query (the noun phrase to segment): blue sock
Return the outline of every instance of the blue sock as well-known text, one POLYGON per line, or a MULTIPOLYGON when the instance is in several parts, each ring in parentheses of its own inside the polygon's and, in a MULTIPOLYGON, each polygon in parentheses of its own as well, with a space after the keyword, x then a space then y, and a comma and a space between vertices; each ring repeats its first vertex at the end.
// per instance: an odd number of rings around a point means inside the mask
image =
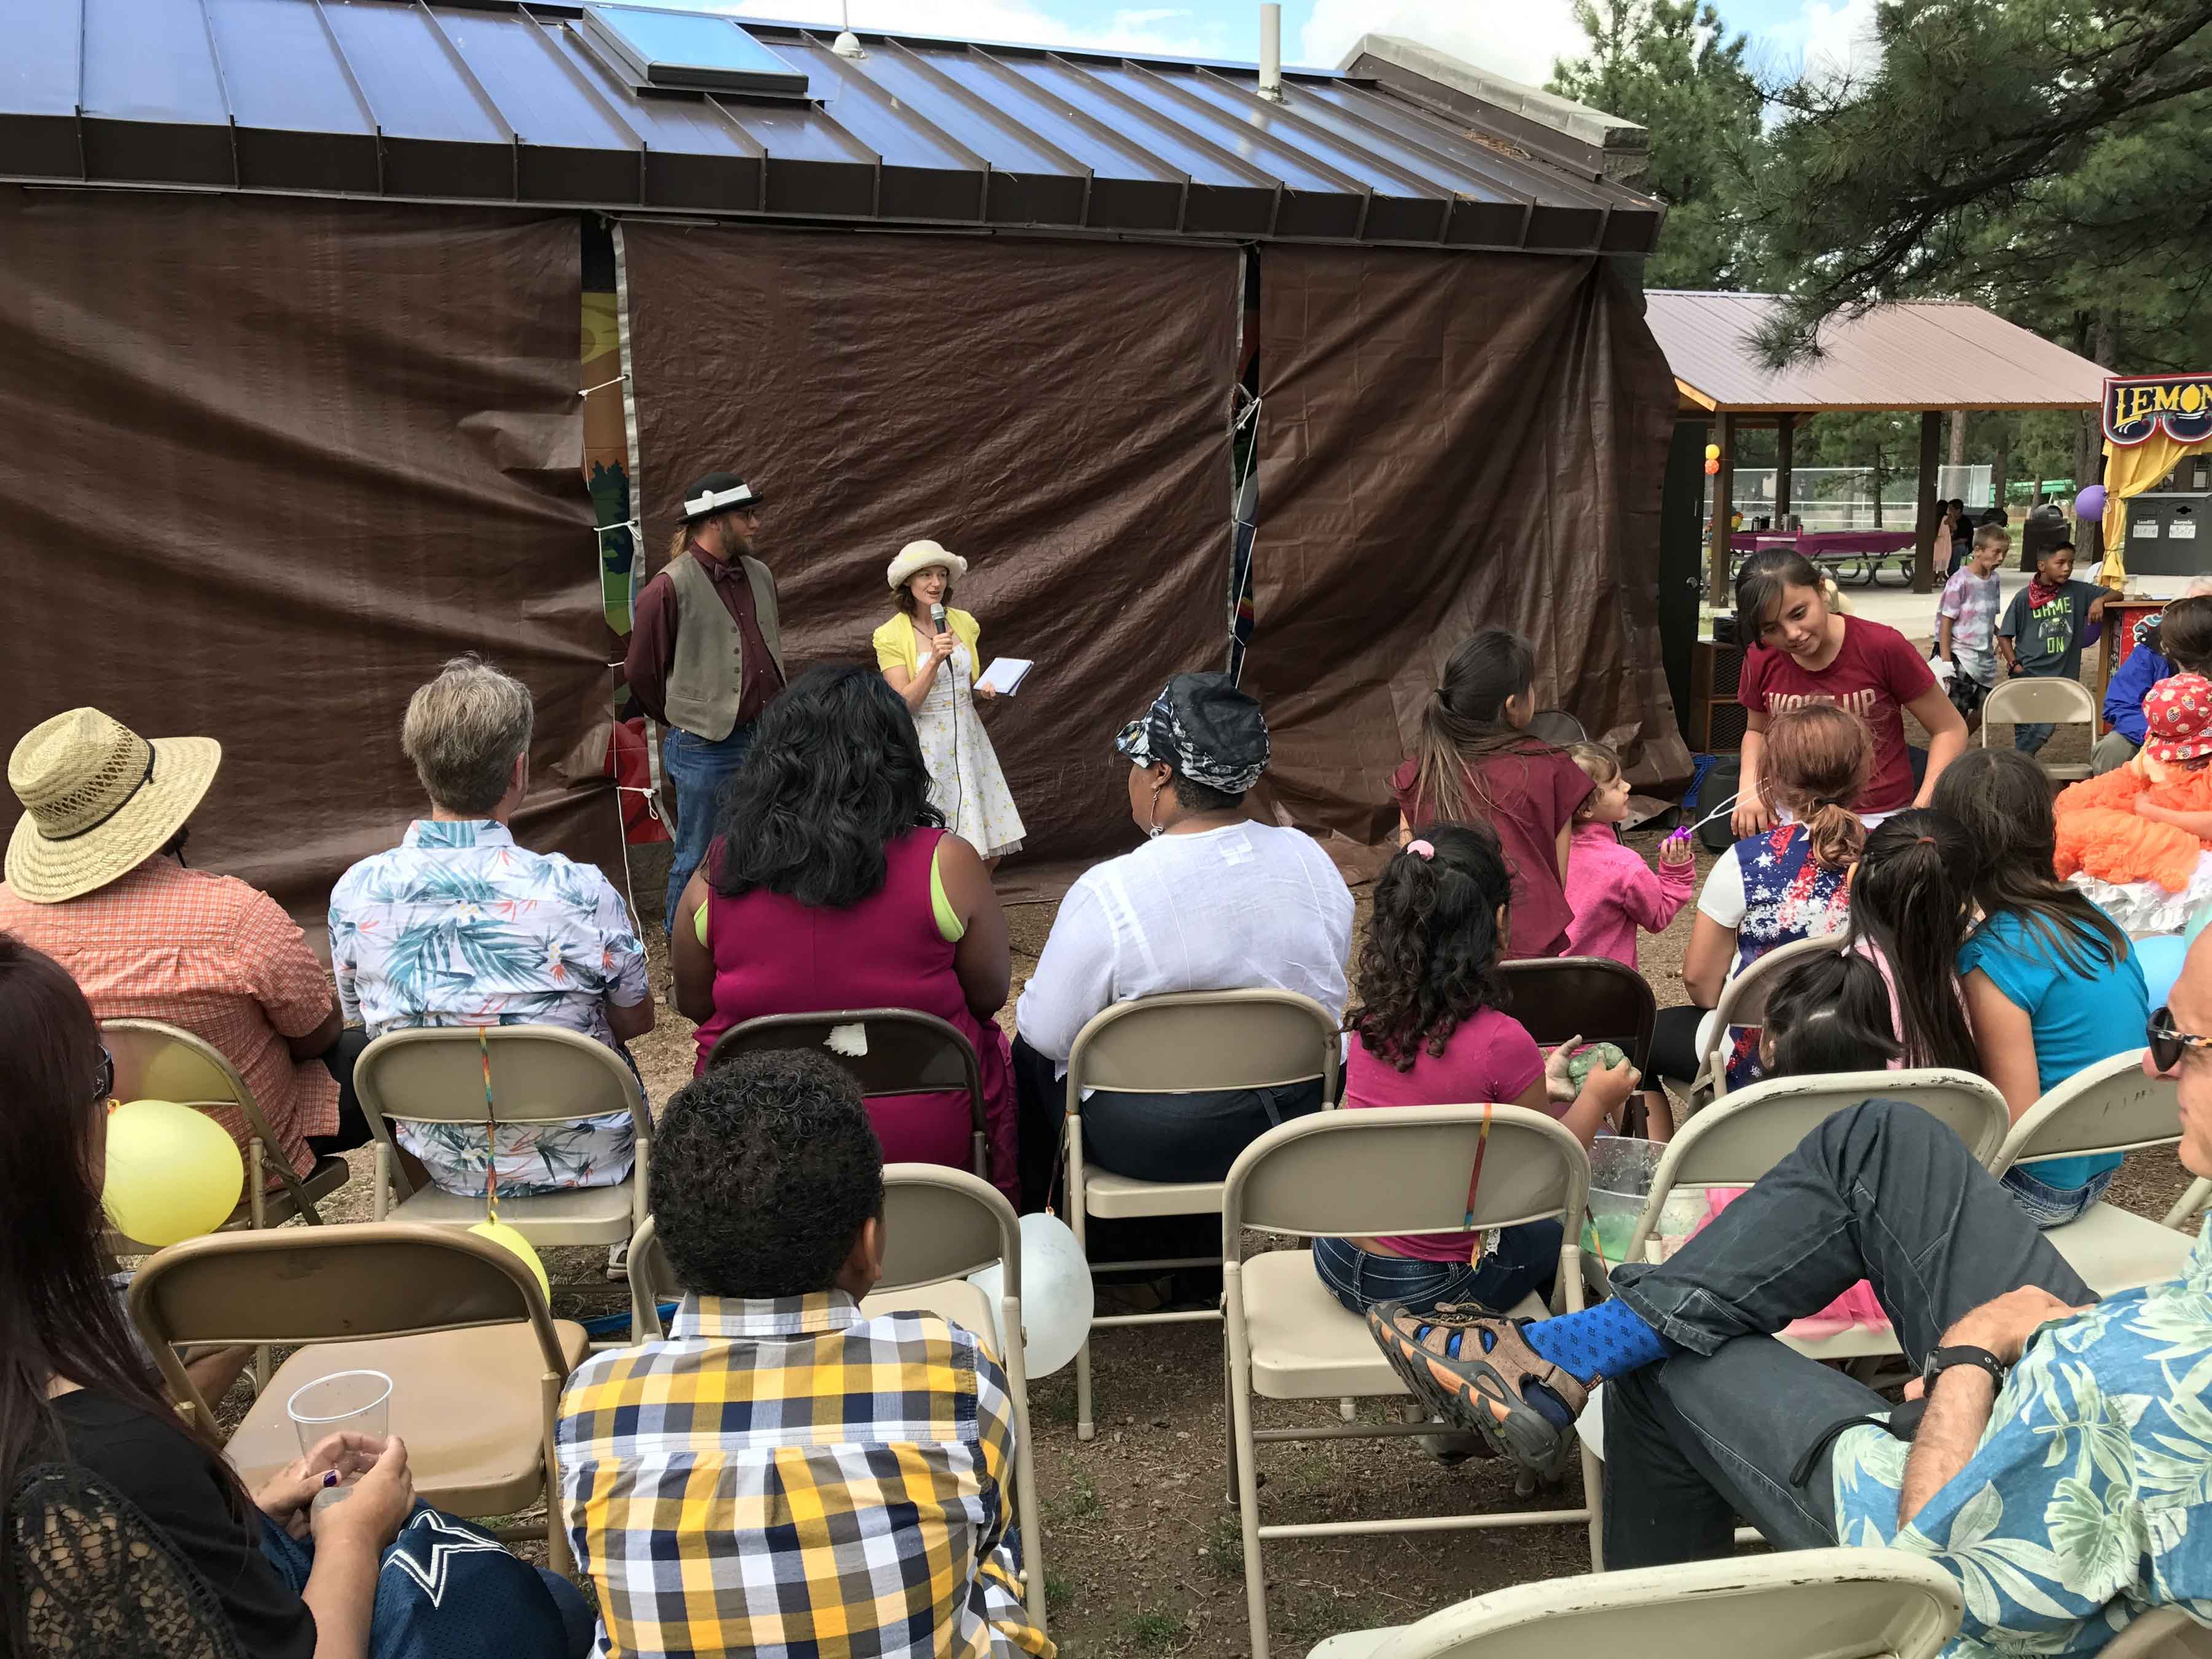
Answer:
POLYGON ((1536 1353, 1587 1384, 1623 1374, 1660 1361, 1679 1350, 1679 1346, 1668 1340, 1616 1297, 1581 1312, 1533 1322, 1522 1328, 1523 1339, 1536 1353))

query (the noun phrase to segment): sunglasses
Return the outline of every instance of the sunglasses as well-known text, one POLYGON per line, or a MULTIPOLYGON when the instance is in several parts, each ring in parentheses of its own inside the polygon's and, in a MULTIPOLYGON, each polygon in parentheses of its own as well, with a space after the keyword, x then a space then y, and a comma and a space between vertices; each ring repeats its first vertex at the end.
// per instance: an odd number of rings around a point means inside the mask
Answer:
POLYGON ((113 1095, 115 1075, 115 1066, 112 1055, 103 1045, 100 1048, 100 1061, 95 1088, 90 1098, 96 1103, 110 1100, 113 1095))
POLYGON ((2212 1037, 2181 1030, 2173 1024, 2170 1008, 2162 1006, 2152 1013, 2146 1030, 2147 1042, 2155 1066, 2161 1073, 2170 1073, 2178 1066, 2185 1051, 2212 1048, 2212 1037))

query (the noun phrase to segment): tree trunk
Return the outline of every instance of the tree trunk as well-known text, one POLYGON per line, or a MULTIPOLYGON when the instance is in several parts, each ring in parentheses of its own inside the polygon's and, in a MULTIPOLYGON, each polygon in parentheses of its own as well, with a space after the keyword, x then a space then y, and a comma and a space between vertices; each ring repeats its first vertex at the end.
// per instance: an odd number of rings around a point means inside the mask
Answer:
POLYGON ((2001 418, 1996 428, 1992 471, 1992 504, 2002 508, 2006 503, 2010 441, 2014 417, 2008 415, 2001 418))
POLYGON ((1948 453, 1948 465, 1955 470, 1966 465, 1966 447, 1968 411, 1962 408, 1950 411, 1948 453))
POLYGON ((1885 480, 1884 458, 1882 444, 1877 440, 1874 447, 1872 474, 1873 486, 1873 527, 1878 530, 1883 527, 1883 493, 1885 480))

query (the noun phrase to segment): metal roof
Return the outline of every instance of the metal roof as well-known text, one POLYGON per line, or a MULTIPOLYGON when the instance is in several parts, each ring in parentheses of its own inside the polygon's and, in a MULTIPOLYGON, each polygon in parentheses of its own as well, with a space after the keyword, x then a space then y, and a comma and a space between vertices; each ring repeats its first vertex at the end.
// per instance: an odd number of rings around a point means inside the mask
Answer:
POLYGON ((1764 411, 2091 409, 2100 407, 2106 369, 1984 309, 1959 301, 1914 301, 1887 306, 1856 318, 1834 319, 1821 328, 1819 356, 1775 372, 1762 366, 1751 348, 1752 336, 1783 302, 1771 295, 1653 290, 1647 293, 1647 323, 1667 357, 1686 404, 1732 413, 1764 411))
POLYGON ((1285 71, 1285 104, 1259 97, 1255 67, 862 33, 863 58, 837 57, 824 29, 721 17, 807 78, 805 99, 639 85, 586 24, 580 6, 480 0, 0 0, 0 179, 524 203, 789 218, 1623 253, 1648 252, 1662 218, 1656 202, 1514 142, 1509 117, 1496 131, 1399 86, 1327 72, 1285 71))

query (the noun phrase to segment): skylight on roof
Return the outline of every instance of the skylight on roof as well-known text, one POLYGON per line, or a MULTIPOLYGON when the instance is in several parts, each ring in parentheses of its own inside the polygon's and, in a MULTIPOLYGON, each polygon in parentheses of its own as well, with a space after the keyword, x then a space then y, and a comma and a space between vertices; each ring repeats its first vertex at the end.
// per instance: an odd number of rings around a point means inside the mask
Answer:
POLYGON ((808 78, 728 18, 708 14, 672 12, 622 6, 586 5, 584 11, 586 31, 644 86, 739 92, 800 97, 807 94, 808 78))

